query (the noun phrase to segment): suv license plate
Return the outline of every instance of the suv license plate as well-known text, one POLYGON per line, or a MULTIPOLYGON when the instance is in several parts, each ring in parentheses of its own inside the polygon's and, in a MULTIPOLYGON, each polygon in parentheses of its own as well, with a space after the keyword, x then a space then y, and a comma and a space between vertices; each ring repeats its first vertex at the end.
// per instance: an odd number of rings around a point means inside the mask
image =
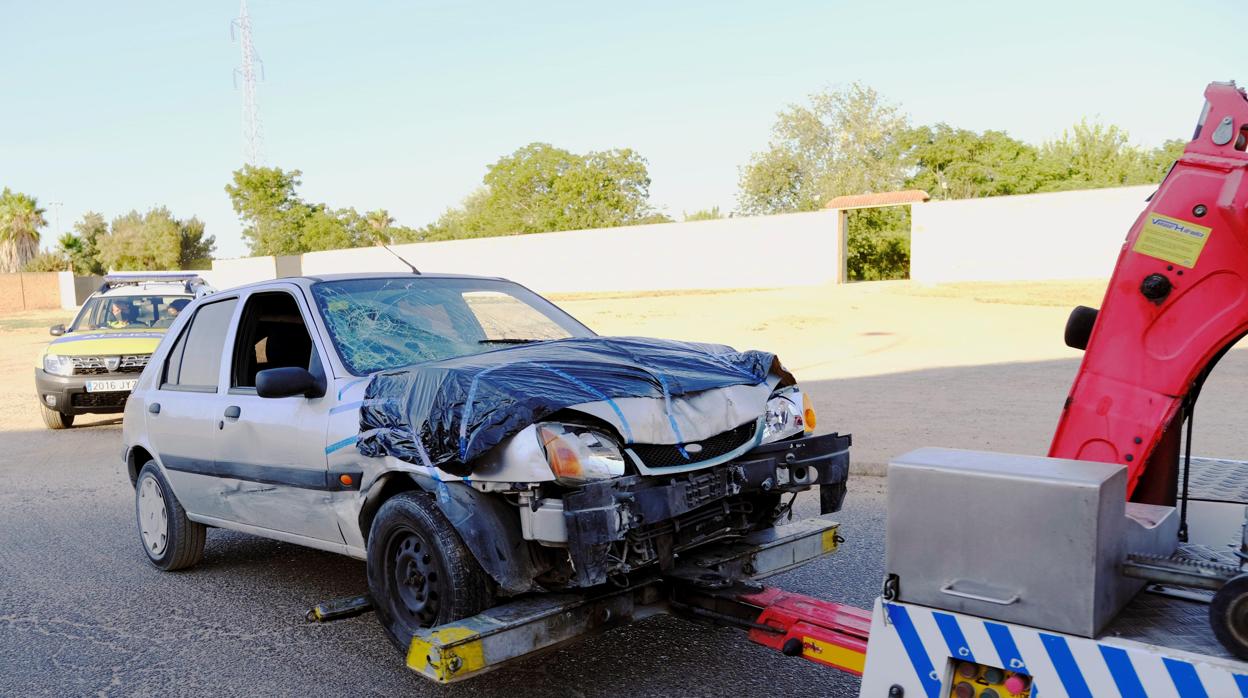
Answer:
POLYGON ((138 379, 125 379, 123 380, 109 380, 87 381, 85 385, 87 392, 133 391, 138 379))

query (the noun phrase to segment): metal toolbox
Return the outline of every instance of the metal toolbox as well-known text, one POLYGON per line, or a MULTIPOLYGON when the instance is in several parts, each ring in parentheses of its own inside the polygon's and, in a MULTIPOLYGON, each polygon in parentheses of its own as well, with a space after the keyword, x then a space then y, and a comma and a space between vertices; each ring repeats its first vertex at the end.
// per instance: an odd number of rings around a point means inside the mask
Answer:
POLYGON ((1177 515, 1170 507, 1127 507, 1125 467, 1113 464, 925 447, 896 458, 889 466, 886 571, 896 582, 897 598, 901 601, 1093 638, 1143 585, 1121 575, 1119 567, 1128 551, 1170 554, 1177 544, 1177 515))

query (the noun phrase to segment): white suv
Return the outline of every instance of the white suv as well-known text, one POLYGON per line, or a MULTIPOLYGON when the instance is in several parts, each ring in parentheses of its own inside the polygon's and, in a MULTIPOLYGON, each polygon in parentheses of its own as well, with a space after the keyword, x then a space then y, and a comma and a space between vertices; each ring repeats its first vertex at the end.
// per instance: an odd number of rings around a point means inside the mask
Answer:
POLYGON ((198 275, 191 273, 120 273, 107 275, 99 290, 89 297, 68 327, 58 324, 49 329, 54 337, 36 363, 35 380, 43 421, 51 430, 71 427, 77 415, 89 413, 120 413, 140 373, 146 365, 152 352, 179 313, 193 298, 210 293, 212 289, 198 275))

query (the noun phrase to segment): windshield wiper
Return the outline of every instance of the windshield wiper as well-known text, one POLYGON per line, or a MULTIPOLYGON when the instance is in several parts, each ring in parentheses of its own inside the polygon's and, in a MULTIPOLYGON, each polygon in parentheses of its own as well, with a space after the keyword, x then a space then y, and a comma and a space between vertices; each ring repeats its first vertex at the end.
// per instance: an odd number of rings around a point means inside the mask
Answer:
POLYGON ((501 338, 497 339, 488 339, 478 340, 478 344, 524 344, 545 341, 540 339, 518 338, 501 338))

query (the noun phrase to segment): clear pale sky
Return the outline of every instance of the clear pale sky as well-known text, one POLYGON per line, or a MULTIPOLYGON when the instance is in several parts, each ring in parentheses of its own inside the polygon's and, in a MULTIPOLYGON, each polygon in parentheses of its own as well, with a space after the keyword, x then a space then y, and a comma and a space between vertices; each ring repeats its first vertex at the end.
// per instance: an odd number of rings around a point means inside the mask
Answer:
MULTIPOLYGON (((1084 116, 1123 126, 1143 146, 1189 136, 1209 80, 1248 79, 1248 4, 1241 0, 984 2, 835 1, 743 2, 312 2, 253 0, 249 5, 266 79, 258 87, 266 164, 303 170, 305 199, 360 209, 387 208, 404 225, 423 226, 478 186, 487 164, 531 141, 545 141, 577 152, 631 146, 650 161, 652 204, 673 216, 709 206, 734 209, 739 167, 766 145, 775 112, 815 91, 860 80, 874 87, 920 123, 944 122, 977 130, 996 128, 1033 143, 1050 139, 1084 116)), ((55 240, 57 213, 62 231, 89 209, 112 216, 162 203, 182 218, 197 214, 216 237, 221 258, 247 253, 223 186, 242 161, 241 96, 231 77, 240 55, 228 32, 238 2, 3 2, 0 8, 0 185, 35 194, 48 210, 45 246, 55 240)))

